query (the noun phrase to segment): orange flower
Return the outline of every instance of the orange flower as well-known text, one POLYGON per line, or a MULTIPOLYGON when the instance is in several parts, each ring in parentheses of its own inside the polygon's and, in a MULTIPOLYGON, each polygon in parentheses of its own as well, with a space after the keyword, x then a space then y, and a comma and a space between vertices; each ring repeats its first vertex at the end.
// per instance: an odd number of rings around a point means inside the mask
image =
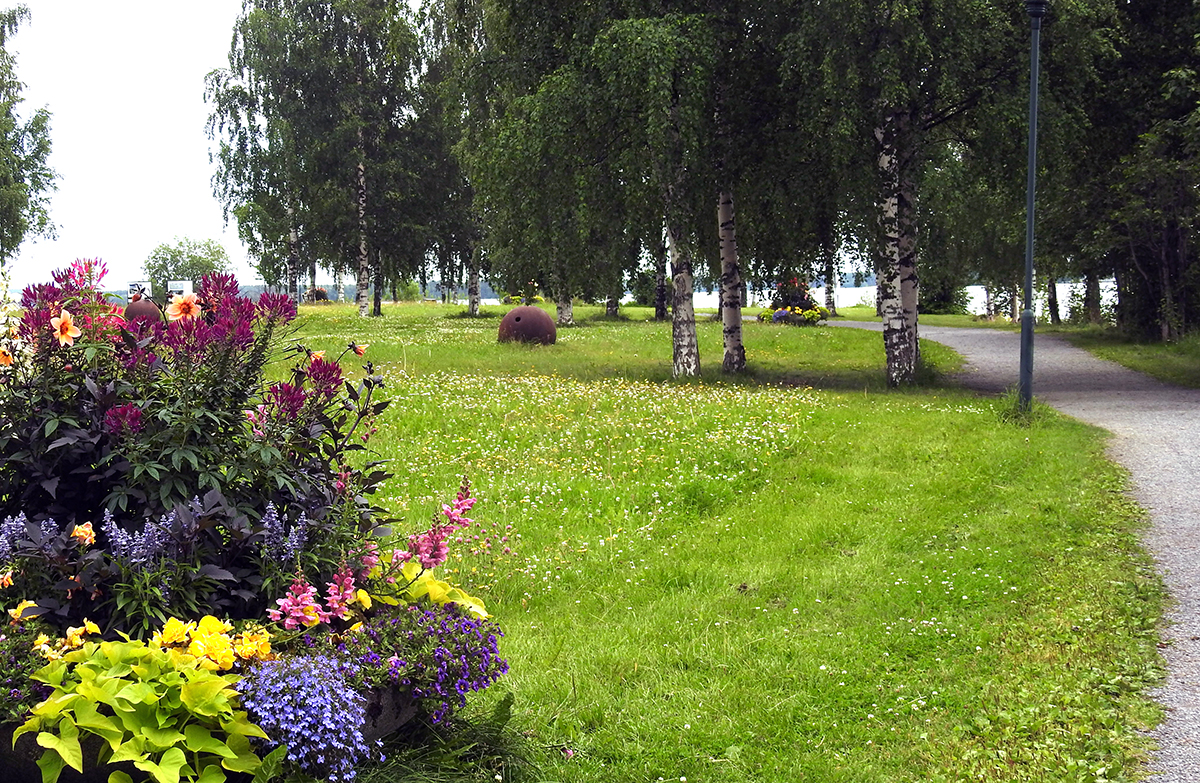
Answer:
POLYGON ((0 366, 11 366, 14 360, 12 353, 8 349, 0 348, 0 366))
POLYGON ((310 361, 315 362, 315 361, 324 359, 325 353, 324 349, 319 351, 310 351, 310 361))
POLYGON ((0 576, 0 588, 7 588, 13 584, 13 572, 11 569, 0 576))
POLYGON ((59 342, 61 346, 72 346, 74 338, 80 337, 82 333, 74 324, 73 319, 69 311, 64 308, 61 312, 60 316, 50 320, 51 328, 59 342))
POLYGON ((367 344, 362 344, 352 343, 351 347, 355 354, 360 357, 364 355, 366 348, 370 346, 367 344))
POLYGON ((71 535, 74 538, 82 545, 89 546, 95 544, 95 535, 90 521, 81 525, 76 525, 73 529, 71 535))
POLYGON ((201 310, 195 293, 189 293, 182 295, 174 295, 170 304, 167 308, 167 313, 169 320, 173 321, 183 319, 189 319, 199 317, 201 310))

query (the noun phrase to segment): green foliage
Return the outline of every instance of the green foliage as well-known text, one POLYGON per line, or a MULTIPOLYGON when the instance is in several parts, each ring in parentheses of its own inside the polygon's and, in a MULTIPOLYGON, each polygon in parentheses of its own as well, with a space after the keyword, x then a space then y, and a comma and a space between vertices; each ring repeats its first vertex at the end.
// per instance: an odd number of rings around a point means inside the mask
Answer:
MULTIPOLYGON (((88 643, 40 669, 33 678, 53 688, 52 695, 33 709, 32 717, 13 733, 14 744, 21 735, 36 732, 37 744, 46 749, 39 761, 45 783, 55 783, 66 766, 82 773, 85 763, 81 739, 92 735, 103 740, 95 765, 130 762, 157 783, 177 783, 181 781, 223 783, 227 772, 254 773, 261 763, 250 747, 250 738, 266 736, 237 707, 236 675, 221 675, 199 666, 196 659, 176 651, 127 640, 120 642, 88 643)), ((116 771, 116 780, 129 780, 125 774, 116 771)))
POLYGON ((177 238, 173 244, 161 244, 157 246, 143 264, 143 273, 151 283, 153 296, 165 304, 170 301, 166 294, 169 280, 191 281, 195 285, 206 275, 231 271, 231 262, 225 249, 215 240, 196 240, 189 238, 177 238))

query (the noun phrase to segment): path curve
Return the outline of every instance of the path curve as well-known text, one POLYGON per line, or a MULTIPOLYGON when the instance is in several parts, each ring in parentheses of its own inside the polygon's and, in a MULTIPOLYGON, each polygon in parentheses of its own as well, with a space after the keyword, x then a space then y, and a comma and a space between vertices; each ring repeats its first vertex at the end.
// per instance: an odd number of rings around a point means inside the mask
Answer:
MULTIPOLYGON (((1163 650, 1168 672, 1165 684, 1151 695, 1166 708, 1166 720, 1151 735, 1161 745, 1150 764, 1152 783, 1193 783, 1200 780, 1200 390, 1172 386, 1108 361, 1098 359, 1053 335, 1035 335, 1033 396, 1066 414, 1113 432, 1108 454, 1130 472, 1136 500, 1150 512, 1151 526, 1144 539, 1175 602, 1162 633, 1163 650)), ((920 337, 944 344, 966 357, 966 367, 957 378, 964 386, 986 393, 999 393, 1017 384, 1021 336, 1017 333, 990 329, 921 326, 920 337)), ((881 323, 838 322, 833 325, 882 331, 881 323)))

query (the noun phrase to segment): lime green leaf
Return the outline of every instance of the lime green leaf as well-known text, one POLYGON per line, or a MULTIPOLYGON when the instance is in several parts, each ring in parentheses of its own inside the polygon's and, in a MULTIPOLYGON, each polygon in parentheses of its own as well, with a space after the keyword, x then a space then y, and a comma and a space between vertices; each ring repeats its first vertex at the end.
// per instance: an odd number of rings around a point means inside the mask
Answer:
POLYGON ((58 754, 66 764, 78 772, 82 772, 83 765, 82 750, 78 738, 78 730, 73 722, 64 717, 58 727, 59 734, 47 732, 40 732, 37 736, 37 744, 58 754))
POLYGON ((126 772, 117 770, 110 773, 108 779, 108 783, 133 783, 132 779, 126 772))
POLYGON ((157 703, 157 696, 152 685, 146 682, 138 681, 126 685, 115 694, 116 698, 122 699, 131 703, 152 704, 157 703))
POLYGON ((211 764, 204 767, 195 783, 224 783, 227 779, 227 777, 219 765, 211 764))
POLYGON ((108 763, 113 764, 125 761, 134 761, 141 760, 146 758, 145 747, 145 738, 136 735, 114 749, 114 752, 108 763))
POLYGON ((228 696, 221 693, 228 685, 223 679, 215 678, 186 683, 182 686, 181 695, 182 702, 192 714, 210 716, 219 714, 228 704, 228 696))
POLYGON ((42 755, 36 763, 42 772, 42 779, 43 783, 56 783, 65 765, 63 759, 56 753, 47 752, 42 755))
POLYGON ((81 701, 75 707, 75 720, 77 725, 105 739, 114 751, 119 746, 125 735, 124 731, 119 727, 107 716, 100 714, 93 702, 81 701))
POLYGON ((236 756, 235 752, 230 749, 226 743, 214 737, 208 729, 196 724, 191 724, 186 727, 184 731, 187 749, 194 752, 209 752, 225 758, 232 758, 236 756))
POLYGON ((166 749, 177 745, 185 740, 185 736, 173 728, 162 728, 155 726, 144 725, 138 728, 138 732, 147 739, 152 746, 151 750, 156 749, 166 749))
POLYGON ((136 761, 135 767, 152 775, 158 783, 179 783, 181 769, 186 765, 186 759, 182 749, 173 747, 164 752, 158 764, 148 760, 136 761))
POLYGON ((30 718, 20 727, 14 731, 12 741, 14 749, 15 748, 18 738, 25 734, 40 730, 44 721, 36 714, 30 718))

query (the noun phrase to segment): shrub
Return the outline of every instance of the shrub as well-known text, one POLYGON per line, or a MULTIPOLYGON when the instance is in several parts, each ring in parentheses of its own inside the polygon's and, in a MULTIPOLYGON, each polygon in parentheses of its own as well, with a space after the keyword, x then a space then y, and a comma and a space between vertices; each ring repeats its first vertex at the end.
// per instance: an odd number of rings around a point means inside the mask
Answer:
POLYGON ((15 336, 0 339, 12 360, 0 369, 0 569, 11 568, 14 575, 8 594, 35 602, 24 614, 43 616, 62 627, 90 617, 108 630, 126 630, 140 637, 171 615, 225 614, 235 619, 261 617, 267 597, 285 584, 298 564, 327 574, 381 519, 366 499, 387 475, 371 463, 362 471, 346 466, 351 451, 364 448, 362 434, 387 404, 373 399, 382 382, 368 362, 357 386, 346 380, 339 362, 348 352, 362 355, 362 347, 351 343, 336 360, 297 345, 288 349, 297 362, 288 381, 268 384, 262 378, 266 362, 285 353, 277 345, 296 308, 286 296, 264 294, 256 304, 239 295, 236 280, 226 275, 205 276, 196 295, 174 297, 166 324, 142 320, 126 323, 100 290, 104 267, 99 262, 78 261, 48 284, 26 288, 15 336))

